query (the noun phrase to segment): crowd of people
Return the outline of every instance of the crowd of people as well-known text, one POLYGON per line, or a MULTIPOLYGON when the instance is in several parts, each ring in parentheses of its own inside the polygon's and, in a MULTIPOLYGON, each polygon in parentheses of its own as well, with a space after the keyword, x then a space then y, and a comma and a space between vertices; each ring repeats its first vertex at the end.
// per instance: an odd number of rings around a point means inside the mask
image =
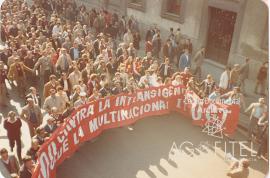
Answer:
MULTIPOLYGON (((232 68, 228 66, 222 74, 218 83, 209 73, 203 80, 201 67, 205 59, 206 49, 202 47, 194 53, 191 39, 184 39, 179 28, 175 31, 172 27, 168 37, 161 37, 160 31, 157 26, 151 27, 146 31, 144 48, 141 44, 142 40, 138 21, 133 17, 120 16, 103 9, 94 9, 88 10, 84 5, 78 6, 74 0, 35 0, 32 6, 21 0, 6 0, 1 8, 2 23, 1 34, 1 40, 8 46, 0 51, 0 107, 8 107, 11 95, 17 94, 23 101, 23 107, 21 112, 11 111, 5 116, 4 125, 10 145, 10 152, 12 152, 16 144, 17 159, 9 155, 9 151, 5 148, 0 149, 1 160, 13 177, 30 178, 37 159, 37 153, 40 147, 74 109, 89 102, 120 93, 132 93, 140 88, 158 87, 164 85, 186 85, 187 90, 195 92, 199 97, 213 100, 218 99, 224 99, 226 103, 238 100, 241 105, 247 112, 252 109, 249 131, 250 139, 252 137, 255 127, 259 123, 268 129, 268 123, 264 121, 267 107, 263 98, 246 109, 245 96, 245 83, 248 77, 250 60, 246 58, 246 63, 242 65, 234 64, 232 68), (21 129, 23 119, 28 125, 32 143, 25 156, 22 156, 21 129), (7 85, 11 85, 12 93, 8 89, 7 85)), ((257 93, 258 87, 262 88, 259 94, 265 96, 268 71, 268 62, 264 62, 258 73, 255 91, 257 93)), ((266 128, 260 132, 262 136, 260 155, 265 154, 268 133, 265 139, 266 128)))

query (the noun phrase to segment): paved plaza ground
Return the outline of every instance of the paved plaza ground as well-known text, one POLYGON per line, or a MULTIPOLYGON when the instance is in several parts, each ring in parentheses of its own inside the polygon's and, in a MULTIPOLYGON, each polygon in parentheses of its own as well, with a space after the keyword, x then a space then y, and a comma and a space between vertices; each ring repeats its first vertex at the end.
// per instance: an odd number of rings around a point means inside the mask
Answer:
MULTIPOLYGON (((257 149, 255 145, 251 145, 247 143, 245 137, 238 132, 234 137, 236 141, 235 149, 232 149, 231 140, 226 138, 222 140, 207 136, 206 134, 201 132, 201 128, 192 125, 191 120, 183 118, 178 113, 165 116, 146 118, 138 122, 133 126, 113 129, 106 131, 94 141, 90 141, 86 143, 69 159, 64 162, 58 169, 57 174, 57 178, 133 178, 195 178, 227 178, 226 174, 230 161, 226 160, 225 145, 225 141, 227 154, 235 151, 234 155, 238 159, 240 155, 238 141, 243 141, 244 145, 250 148, 257 149), (216 141, 216 149, 213 148, 216 141)), ((241 154, 248 156, 251 160, 250 178, 264 178, 268 168, 268 163, 263 160, 257 160, 249 151, 245 151, 241 154)))

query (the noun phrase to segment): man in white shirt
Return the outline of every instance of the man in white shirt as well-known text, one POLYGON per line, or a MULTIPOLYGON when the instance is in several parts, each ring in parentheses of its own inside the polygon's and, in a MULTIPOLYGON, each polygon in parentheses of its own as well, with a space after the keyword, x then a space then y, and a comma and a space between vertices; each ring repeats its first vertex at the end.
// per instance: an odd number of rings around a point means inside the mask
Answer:
POLYGON ((146 85, 146 84, 150 87, 155 85, 155 81, 153 77, 152 75, 151 77, 150 70, 149 69, 145 71, 145 75, 140 78, 139 85, 140 86, 146 85))
POLYGON ((62 27, 61 29, 60 23, 58 23, 55 25, 54 26, 52 30, 52 36, 59 37, 60 36, 62 32, 62 27))
POLYGON ((128 29, 128 31, 124 34, 123 39, 124 42, 126 46, 130 46, 128 45, 133 42, 133 36, 130 29, 128 29))
POLYGON ((228 67, 226 67, 224 72, 221 74, 220 79, 219 87, 221 88, 222 92, 226 92, 229 87, 230 73, 230 68, 228 67))
POLYGON ((61 51, 60 55, 57 61, 56 66, 57 69, 61 71, 59 72, 68 72, 69 67, 72 63, 72 60, 69 54, 68 54, 66 49, 64 48, 62 48, 61 51))
POLYGON ((68 76, 70 82, 72 86, 72 89, 75 85, 79 85, 79 81, 82 77, 81 73, 76 65, 74 68, 74 70, 71 74, 70 72, 69 78, 68 76))
POLYGON ((249 141, 250 139, 251 141, 253 132, 257 126, 258 121, 261 119, 266 117, 267 109, 267 105, 265 103, 265 99, 260 97, 257 103, 251 103, 249 107, 244 111, 246 112, 250 112, 248 111, 252 110, 251 112, 249 126, 248 131, 249 141))
POLYGON ((34 104, 40 106, 41 102, 40 101, 40 97, 38 93, 37 92, 36 88, 35 87, 31 87, 29 88, 30 92, 26 97, 26 100, 28 98, 32 98, 34 102, 34 104))

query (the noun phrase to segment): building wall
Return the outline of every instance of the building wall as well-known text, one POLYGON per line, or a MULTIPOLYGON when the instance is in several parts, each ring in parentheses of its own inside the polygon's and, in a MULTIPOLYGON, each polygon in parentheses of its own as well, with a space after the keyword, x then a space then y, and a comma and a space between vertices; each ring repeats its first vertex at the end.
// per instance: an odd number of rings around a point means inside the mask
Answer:
POLYGON ((83 4, 88 8, 93 8, 93 7, 98 9, 103 8, 107 9, 106 8, 110 9, 110 11, 115 12, 119 14, 126 14, 126 5, 127 1, 125 0, 77 0, 78 5, 83 4))
POLYGON ((185 36, 189 37, 194 42, 198 41, 199 35, 200 23, 201 19, 202 7, 204 0, 189 1, 189 0, 186 1, 183 16, 184 14, 184 23, 181 23, 166 19, 161 17, 162 0, 153 0, 151 1, 145 1, 146 5, 145 12, 130 8, 127 8, 127 15, 129 16, 133 16, 140 21, 140 26, 142 30, 143 31, 144 31, 152 25, 157 24, 158 26, 161 30, 161 35, 163 38, 169 34, 169 28, 172 27, 176 30, 176 29, 180 27, 181 29, 181 33, 185 36))
POLYGON ((231 63, 240 63, 244 62, 244 57, 248 57, 253 60, 251 60, 250 71, 253 75, 249 75, 251 79, 255 79, 257 75, 254 75, 254 71, 256 74, 263 62, 268 60, 268 49, 266 45, 263 46, 264 40, 268 41, 266 33, 268 29, 267 23, 268 21, 268 9, 264 3, 260 1, 247 0, 245 8, 244 13, 240 34, 236 50, 232 55, 229 61, 231 63))

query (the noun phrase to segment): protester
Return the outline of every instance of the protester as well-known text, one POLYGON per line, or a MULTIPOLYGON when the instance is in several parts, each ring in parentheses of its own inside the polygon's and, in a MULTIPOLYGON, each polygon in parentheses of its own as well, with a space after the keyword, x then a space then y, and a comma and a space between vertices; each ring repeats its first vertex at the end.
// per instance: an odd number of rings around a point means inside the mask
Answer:
POLYGON ((39 67, 39 71, 40 79, 42 85, 46 84, 49 80, 51 74, 53 74, 55 70, 54 67, 54 66, 50 57, 51 55, 51 53, 48 48, 51 48, 47 46, 46 48, 41 55, 42 55, 38 60, 34 67, 34 71, 38 69, 39 67))
POLYGON ((169 63, 170 63, 169 58, 166 58, 164 62, 164 63, 161 64, 158 70, 159 70, 159 74, 164 82, 165 78, 170 77, 172 74, 173 73, 172 68, 169 63))
POLYGON ((6 107, 8 102, 8 96, 7 98, 8 94, 7 87, 5 82, 7 78, 7 71, 4 67, 4 62, 0 61, 0 106, 2 107, 6 107))
POLYGON ((245 90, 246 84, 245 86, 246 81, 248 78, 249 70, 249 66, 250 60, 251 59, 247 58, 246 57, 245 64, 243 64, 240 68, 240 88, 243 94, 246 95, 247 95, 246 92, 246 88, 245 90))
POLYGON ((36 162, 38 157, 38 154, 37 154, 40 148, 39 141, 36 139, 32 139, 31 144, 31 148, 27 150, 26 155, 30 156, 34 162, 36 162))
POLYGON ((202 81, 200 85, 198 86, 201 86, 204 94, 204 96, 208 97, 214 90, 216 85, 215 82, 210 74, 208 74, 206 79, 202 81))
POLYGON ((21 140, 21 130, 22 124, 21 119, 17 117, 15 112, 14 111, 10 111, 8 114, 8 118, 4 121, 4 127, 7 131, 7 134, 11 151, 12 153, 15 146, 15 142, 16 144, 17 152, 17 156, 20 162, 21 162, 22 159, 21 154, 22 147, 21 140))
POLYGON ((186 67, 190 67, 191 65, 191 61, 188 49, 186 49, 188 48, 184 49, 184 53, 180 56, 179 63, 179 67, 180 71, 183 71, 186 67))
POLYGON ((249 174, 249 160, 248 160, 244 158, 239 161, 235 161, 230 167, 228 174, 227 172, 227 176, 228 176, 232 178, 248 178, 249 174))
POLYGON ((221 74, 220 79, 219 86, 222 91, 221 92, 223 93, 227 92, 230 86, 230 71, 231 71, 230 67, 226 67, 224 72, 221 74))
POLYGON ((79 99, 74 103, 74 107, 77 108, 88 103, 88 99, 86 98, 87 94, 83 91, 81 91, 79 95, 80 97, 80 99, 79 99))
POLYGON ((23 160, 23 164, 20 170, 20 174, 19 172, 20 178, 31 178, 34 170, 35 166, 33 163, 33 161, 30 156, 25 155, 27 156, 23 157, 22 162, 23 160))
POLYGON ((264 64, 261 66, 257 75, 257 80, 256 85, 254 91, 257 95, 258 93, 258 89, 259 85, 261 87, 261 91, 260 94, 264 96, 266 96, 265 91, 267 79, 268 67, 268 62, 264 62, 266 63, 262 63, 264 64))
POLYGON ((10 174, 14 173, 18 174, 19 172, 19 165, 18 161, 15 156, 11 155, 9 155, 8 151, 4 148, 3 147, 0 151, 1 159, 1 161, 4 165, 7 170, 10 174))
POLYGON ((65 110, 66 106, 66 103, 64 99, 60 96, 56 94, 56 90, 54 89, 50 89, 50 96, 48 96, 45 100, 43 105, 43 109, 47 111, 49 114, 50 112, 53 107, 57 108, 57 112, 60 113, 65 110))
POLYGON ((208 98, 211 100, 215 100, 219 99, 221 95, 220 88, 215 88, 215 90, 210 94, 208 98))
POLYGON ((257 153, 257 158, 261 159, 262 156, 265 156, 267 158, 266 154, 267 154, 268 147, 269 133, 269 125, 268 118, 266 117, 261 117, 258 122, 258 126, 261 127, 261 132, 259 136, 258 137, 259 141, 260 141, 257 153))
POLYGON ((50 136, 57 128, 57 125, 53 117, 49 116, 49 118, 47 118, 47 123, 44 127, 45 132, 50 136))
POLYGON ((172 43, 170 39, 167 39, 166 43, 164 44, 162 48, 163 56, 165 58, 169 58, 169 59, 172 64, 173 60, 172 62, 173 58, 173 51, 174 53, 172 43))
POLYGON ((28 125, 31 138, 32 137, 35 135, 35 129, 42 124, 43 118, 40 107, 39 106, 34 104, 34 100, 32 98, 28 98, 27 101, 27 105, 23 107, 20 115, 22 120, 24 120, 28 125))
POLYGON ((51 89, 52 89, 56 90, 57 88, 58 85, 59 87, 59 82, 57 81, 57 77, 54 75, 52 75, 49 77, 49 81, 44 85, 44 89, 43 94, 44 99, 46 99, 50 94, 51 89))
POLYGON ((37 140, 39 145, 41 145, 49 138, 46 136, 47 132, 46 134, 45 130, 43 126, 39 126, 36 130, 36 135, 33 137, 32 138, 37 140))
MULTIPOLYGON (((201 69, 205 56, 205 49, 201 48, 194 57, 195 69, 193 74, 190 69, 193 46, 190 39, 184 39, 179 28, 176 32, 171 28, 169 36, 162 38, 161 33, 157 26, 151 28, 146 32, 145 56, 140 56, 140 44, 141 36, 139 32, 138 23, 134 17, 119 16, 103 9, 99 10, 93 9, 89 11, 83 6, 79 6, 75 1, 52 0, 52 6, 46 1, 34 1, 31 7, 25 2, 19 1, 10 1, 2 6, 3 12, 3 25, 5 29, 3 37, 8 47, 1 54, 0 71, 0 105, 5 105, 8 100, 6 82, 16 81, 19 92, 23 99, 24 106, 20 115, 21 119, 27 122, 31 137, 34 138, 31 148, 28 148, 28 154, 32 157, 23 159, 24 165, 21 171, 22 177, 29 177, 32 173, 32 160, 37 161, 36 152, 45 141, 47 136, 53 134, 57 127, 67 119, 74 110, 90 102, 97 101, 103 98, 124 93, 133 94, 139 89, 169 85, 177 86, 181 85, 186 86, 188 91, 192 91, 201 98, 216 99, 220 97, 226 99, 227 104, 232 104, 234 100, 239 100, 241 105, 245 105, 244 97, 239 88, 244 87, 247 77, 247 65, 240 67, 236 64, 232 71, 228 68, 221 75, 218 87, 210 74, 205 80, 201 81, 202 74, 201 69), (42 128, 43 115, 50 115, 46 125, 42 128), (28 76, 36 77, 36 82, 28 81, 28 76), (45 112, 41 113, 41 105, 45 112), (11 15, 14 22, 10 22, 11 15), (28 86, 32 86, 28 92, 28 86), (175 66, 175 56, 177 61, 175 66), (6 71, 5 65, 8 67, 6 71)), ((259 85, 263 87, 261 93, 265 95, 265 85, 267 77, 268 63, 264 63, 258 75, 256 93, 259 85)), ((11 88, 15 90, 16 86, 12 84, 11 88)))
POLYGON ((194 74, 200 81, 202 76, 202 71, 201 67, 204 61, 205 57, 205 49, 204 47, 200 49, 195 55, 193 59, 194 63, 195 63, 195 67, 194 74))
POLYGON ((238 105, 242 106, 243 109, 246 109, 246 104, 243 94, 241 92, 239 87, 234 87, 233 90, 226 93, 220 96, 221 99, 225 99, 226 100, 222 103, 230 105, 234 104, 238 104, 238 105))
POLYGON ((31 87, 29 88, 30 92, 30 93, 26 95, 26 100, 29 98, 33 100, 35 105, 41 106, 41 99, 39 94, 38 93, 36 88, 35 87, 31 87))
POLYGON ((33 71, 22 63, 19 58, 15 58, 15 60, 13 64, 11 64, 9 70, 8 75, 8 79, 12 81, 16 81, 17 85, 18 92, 23 99, 26 95, 27 86, 26 71, 33 72, 33 71))
POLYGON ((250 120, 249 124, 248 135, 249 140, 252 140, 252 136, 254 131, 257 126, 257 124, 260 119, 264 119, 266 116, 267 109, 267 105, 265 104, 265 100, 264 98, 260 98, 257 103, 251 103, 249 107, 245 110, 245 112, 249 112, 251 110, 250 120))
POLYGON ((239 64, 235 64, 230 73, 230 86, 231 88, 235 87, 239 87, 240 85, 240 66, 239 64))
POLYGON ((189 67, 185 67, 183 72, 180 73, 180 76, 182 80, 184 86, 186 86, 189 80, 192 76, 192 74, 189 67))

